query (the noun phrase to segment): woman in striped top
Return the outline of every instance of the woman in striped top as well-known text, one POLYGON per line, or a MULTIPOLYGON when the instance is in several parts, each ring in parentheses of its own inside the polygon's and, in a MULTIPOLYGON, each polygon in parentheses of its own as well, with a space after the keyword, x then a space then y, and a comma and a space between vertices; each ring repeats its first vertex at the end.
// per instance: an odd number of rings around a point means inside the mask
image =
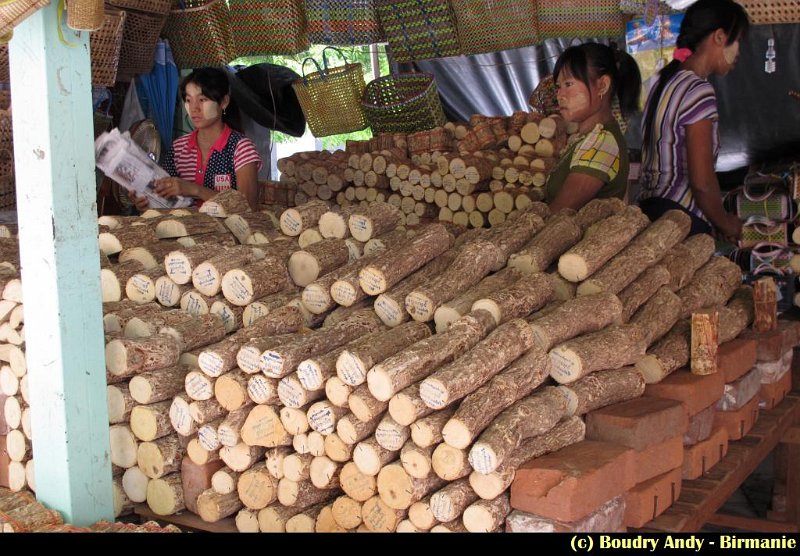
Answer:
POLYGON ((711 75, 726 75, 734 66, 738 55, 740 38, 750 24, 743 8, 732 0, 699 0, 688 9, 683 19, 673 59, 660 73, 658 81, 649 94, 642 123, 643 130, 641 188, 637 200, 643 211, 653 220, 672 208, 682 209, 692 217, 692 233, 711 233, 714 229, 722 239, 735 242, 741 234, 741 222, 736 216, 725 211, 715 170, 715 164, 719 149, 718 118, 716 95, 707 78, 711 75))
POLYGON ((623 131, 614 114, 614 107, 619 106, 625 114, 635 109, 641 86, 641 77, 635 61, 627 54, 615 48, 597 43, 584 43, 565 50, 559 58, 554 69, 559 110, 565 121, 577 123, 578 130, 548 178, 545 188, 548 201, 553 212, 566 208, 578 210, 594 197, 625 197, 629 167, 627 146, 623 131))
MULTIPOLYGON (((162 165, 171 177, 155 181, 155 192, 163 197, 182 196, 196 198, 196 205, 210 199, 220 192, 230 189, 237 189, 244 195, 253 211, 258 209, 258 191, 257 172, 262 163, 254 143, 242 134, 230 128, 230 90, 228 78, 223 70, 215 68, 201 68, 195 70, 181 82, 180 91, 186 111, 192 122, 194 131, 175 140, 172 147, 165 156, 162 165)), ((142 197, 133 197, 138 209, 146 208, 148 202, 142 197)))

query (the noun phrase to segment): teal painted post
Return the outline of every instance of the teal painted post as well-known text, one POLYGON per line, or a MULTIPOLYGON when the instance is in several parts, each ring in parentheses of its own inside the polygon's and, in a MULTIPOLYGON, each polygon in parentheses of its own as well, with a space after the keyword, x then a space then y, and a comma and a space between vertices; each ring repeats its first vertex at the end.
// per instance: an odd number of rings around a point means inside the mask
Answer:
POLYGON ((90 66, 88 33, 76 33, 63 26, 64 42, 59 39, 56 0, 18 25, 9 46, 18 218, 33 440, 34 469, 37 498, 50 508, 60 511, 68 522, 84 527, 100 519, 113 519, 108 415, 107 411, 96 208, 90 66))

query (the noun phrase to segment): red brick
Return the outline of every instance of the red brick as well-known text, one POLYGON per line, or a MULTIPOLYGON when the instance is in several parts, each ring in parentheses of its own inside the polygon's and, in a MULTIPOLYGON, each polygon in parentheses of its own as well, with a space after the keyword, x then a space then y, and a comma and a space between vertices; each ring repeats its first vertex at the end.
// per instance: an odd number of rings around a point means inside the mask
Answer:
POLYGON ((626 527, 638 528, 660 515, 674 503, 680 495, 682 482, 681 466, 637 485, 625 495, 625 512, 624 521, 626 527))
POLYGON ((757 394, 746 404, 741 409, 734 411, 716 411, 714 418, 714 428, 719 426, 727 429, 729 440, 732 441, 740 440, 750 431, 757 420, 759 412, 758 406, 760 398, 757 394))
POLYGON ((676 468, 680 468, 683 462, 684 454, 683 438, 681 434, 665 441, 647 448, 644 450, 635 452, 634 460, 635 462, 635 475, 637 484, 647 481, 657 476, 676 468))
POLYGON ((522 511, 567 522, 579 520, 597 509, 611 499, 621 495, 635 485, 634 452, 617 444, 592 441, 583 441, 564 448, 556 452, 528 461, 518 469, 511 487, 511 507, 522 511))
POLYGON ((753 339, 757 340, 757 361, 774 361, 780 358, 787 349, 790 349, 797 345, 800 338, 800 323, 782 320, 778 322, 778 330, 759 333, 751 330, 747 330, 740 335, 740 338, 753 339))
POLYGON ((10 460, 6 450, 6 435, 0 435, 0 487, 9 488, 8 475, 8 468, 10 460))
POLYGON ((5 406, 5 401, 7 396, 3 394, 0 394, 0 435, 6 435, 10 429, 7 424, 5 418, 5 413, 3 410, 5 406))
POLYGON ((192 513, 199 514, 197 507, 197 500, 200 495, 204 491, 211 488, 211 478, 216 471, 224 467, 224 463, 220 460, 213 461, 202 465, 195 464, 190 458, 184 457, 181 464, 181 477, 185 506, 192 513))
POLYGON ((787 372, 778 382, 771 384, 762 384, 760 389, 759 396, 761 402, 760 407, 769 410, 777 406, 792 389, 792 372, 787 372))
POLYGON ((515 510, 510 513, 506 520, 506 532, 540 533, 561 532, 559 533, 576 532, 584 533, 593 532, 613 532, 620 531, 625 532, 624 522, 625 507, 624 498, 620 496, 611 500, 593 512, 578 521, 570 522, 565 522, 515 510))
POLYGON ((727 454, 728 446, 728 437, 727 430, 723 427, 717 427, 712 432, 711 436, 707 439, 685 449, 684 458, 682 469, 682 478, 686 480, 692 480, 700 477, 715 465, 727 454))
POLYGON ((757 342, 752 339, 746 339, 738 338, 720 345, 718 349, 718 370, 723 374, 724 382, 729 383, 735 381, 752 369, 755 365, 757 360, 757 342))
POLYGON ((617 443, 636 450, 642 450, 677 435, 682 435, 688 428, 688 419, 685 408, 679 401, 663 398, 639 398, 615 404, 590 412, 586 417, 586 439, 617 443))
POLYGON ((716 403, 722 396, 725 384, 722 373, 716 373, 709 375, 695 375, 684 369, 673 373, 659 383, 646 385, 644 396, 677 400, 685 404, 689 417, 693 416, 709 406, 716 403))
POLYGON ((713 417, 716 410, 716 403, 703 410, 697 414, 690 417, 688 427, 683 439, 684 446, 691 446, 710 437, 713 426, 713 417))

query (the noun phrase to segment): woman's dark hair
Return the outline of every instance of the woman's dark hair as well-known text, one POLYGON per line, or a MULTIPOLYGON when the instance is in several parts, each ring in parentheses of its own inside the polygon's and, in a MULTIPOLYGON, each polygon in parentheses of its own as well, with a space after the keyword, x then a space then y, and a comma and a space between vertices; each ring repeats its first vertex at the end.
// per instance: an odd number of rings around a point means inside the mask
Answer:
POLYGON ((591 42, 569 47, 563 52, 556 63, 553 73, 553 77, 556 81, 561 71, 567 71, 571 75, 585 84, 587 88, 591 89, 590 80, 606 75, 611 78, 610 95, 617 95, 623 113, 628 114, 636 110, 641 87, 641 76, 635 60, 629 55, 612 46, 591 42))
POLYGON ((193 84, 199 87, 204 96, 220 104, 225 96, 229 94, 229 103, 223 113, 223 122, 235 129, 240 130, 238 114, 238 108, 231 97, 230 84, 227 73, 221 69, 213 67, 198 68, 194 70, 182 80, 179 87, 180 97, 185 103, 186 97, 186 88, 189 83, 193 84))
MULTIPOLYGON (((746 12, 742 6, 732 0, 699 0, 688 8, 681 23, 680 32, 676 42, 676 48, 686 48, 694 52, 703 40, 718 29, 722 29, 727 35, 728 45, 733 43, 743 35, 749 27, 750 23, 746 12)), ((667 82, 678 72, 681 62, 677 60, 673 60, 660 71, 658 80, 647 104, 643 118, 644 127, 643 132, 643 145, 648 144, 650 140, 657 107, 667 82)))

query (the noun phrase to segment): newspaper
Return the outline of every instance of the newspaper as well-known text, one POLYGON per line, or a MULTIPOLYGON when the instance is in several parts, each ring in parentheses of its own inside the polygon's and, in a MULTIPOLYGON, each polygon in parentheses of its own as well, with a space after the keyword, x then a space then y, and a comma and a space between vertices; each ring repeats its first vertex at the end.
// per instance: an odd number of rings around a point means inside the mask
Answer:
POLYGON ((150 208, 176 208, 187 207, 192 203, 193 199, 189 197, 178 196, 165 198, 155 193, 154 181, 170 175, 144 152, 131 138, 129 132, 120 133, 117 127, 110 131, 102 133, 95 141, 95 153, 96 165, 106 176, 115 181, 125 188, 147 198, 150 208))

